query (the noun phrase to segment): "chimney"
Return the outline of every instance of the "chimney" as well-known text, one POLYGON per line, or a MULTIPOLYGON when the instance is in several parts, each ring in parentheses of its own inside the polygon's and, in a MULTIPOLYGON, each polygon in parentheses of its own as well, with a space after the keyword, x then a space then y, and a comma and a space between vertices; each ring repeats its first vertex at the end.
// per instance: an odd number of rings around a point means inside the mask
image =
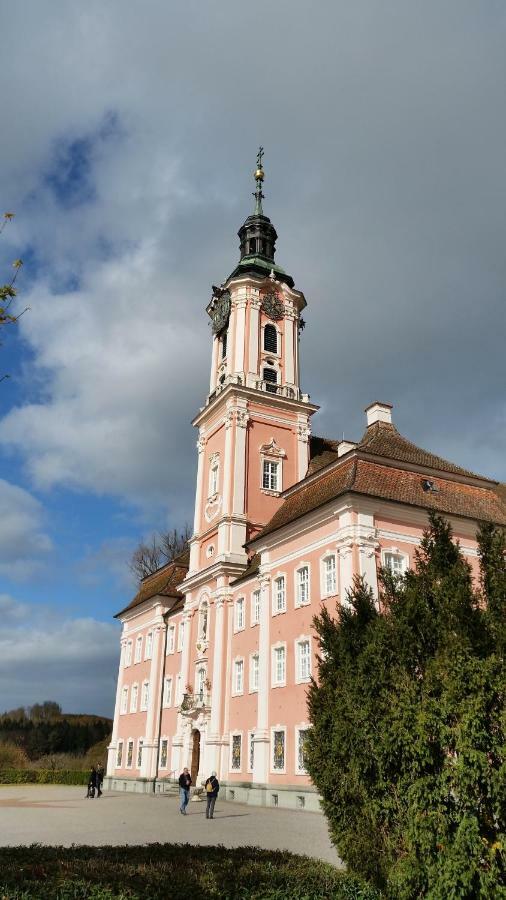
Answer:
POLYGON ((338 458, 344 455, 356 447, 356 443, 351 442, 344 439, 338 443, 337 453, 338 451, 338 458))
POLYGON ((390 424, 392 423, 392 416, 391 412, 392 408, 392 404, 382 403, 376 401, 368 406, 365 410, 367 421, 367 425, 368 427, 378 422, 382 422, 390 424))

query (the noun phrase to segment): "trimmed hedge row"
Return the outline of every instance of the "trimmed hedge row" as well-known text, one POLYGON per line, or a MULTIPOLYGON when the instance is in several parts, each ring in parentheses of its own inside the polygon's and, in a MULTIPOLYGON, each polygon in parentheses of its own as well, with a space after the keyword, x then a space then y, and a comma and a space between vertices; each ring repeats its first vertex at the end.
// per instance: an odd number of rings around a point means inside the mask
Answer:
POLYGON ((87 785, 89 777, 89 771, 57 770, 47 770, 43 769, 39 770, 23 769, 6 769, 0 771, 0 784, 54 784, 77 785, 87 785))
POLYGON ((166 900, 170 897, 191 900, 299 900, 380 900, 380 894, 361 880, 326 863, 280 851, 270 851, 252 847, 227 849, 222 846, 194 846, 187 844, 152 844, 145 846, 74 846, 69 848, 40 846, 0 848, 0 897, 10 900, 130 900, 166 900))

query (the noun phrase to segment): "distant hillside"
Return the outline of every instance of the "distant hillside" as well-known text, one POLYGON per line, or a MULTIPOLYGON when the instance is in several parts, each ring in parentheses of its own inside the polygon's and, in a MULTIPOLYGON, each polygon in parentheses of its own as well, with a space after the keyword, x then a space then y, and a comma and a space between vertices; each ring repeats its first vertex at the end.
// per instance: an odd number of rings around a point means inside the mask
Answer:
POLYGON ((35 760, 42 756, 53 754, 68 753, 81 756, 86 754, 92 747, 108 738, 112 730, 112 720, 106 717, 87 714, 64 714, 58 704, 47 700, 45 704, 37 704, 26 709, 22 708, 12 710, 0 715, 0 742, 14 744, 24 750, 30 759, 35 760))

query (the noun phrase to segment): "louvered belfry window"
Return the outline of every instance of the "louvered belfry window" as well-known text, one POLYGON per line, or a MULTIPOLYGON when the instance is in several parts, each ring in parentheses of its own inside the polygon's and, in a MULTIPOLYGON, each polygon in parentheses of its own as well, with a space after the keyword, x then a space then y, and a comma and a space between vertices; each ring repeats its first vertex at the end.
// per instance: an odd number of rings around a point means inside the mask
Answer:
POLYGON ((265 326, 264 335, 264 350, 273 353, 277 353, 277 333, 276 328, 272 325, 269 324, 265 326))
POLYGON ((263 379, 266 383, 266 389, 268 392, 277 393, 277 373, 275 369, 269 368, 263 368, 263 379))

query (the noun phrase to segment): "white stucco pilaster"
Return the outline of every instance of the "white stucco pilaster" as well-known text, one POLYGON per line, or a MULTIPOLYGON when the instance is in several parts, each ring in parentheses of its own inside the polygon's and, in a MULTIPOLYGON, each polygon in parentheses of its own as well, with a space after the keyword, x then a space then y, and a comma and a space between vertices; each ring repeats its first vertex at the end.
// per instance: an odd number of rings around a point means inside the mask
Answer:
POLYGON ((120 645, 120 658, 119 663, 114 715, 112 736, 110 744, 108 746, 107 771, 107 775, 114 775, 115 765, 116 761, 115 756, 117 745, 120 716, 121 693, 123 684, 123 676, 124 662, 127 639, 122 637, 120 645))
POLYGON ((285 364, 285 382, 290 385, 295 385, 295 367, 294 344, 295 321, 293 315, 287 315, 284 320, 285 332, 284 350, 285 364))
POLYGON ((253 738, 254 748, 253 781, 263 783, 268 781, 270 745, 269 722, 269 683, 270 661, 269 631, 270 627, 270 575, 260 575, 260 613, 258 653, 259 657, 259 676, 257 706, 257 724, 253 738))
MULTIPOLYGON (((228 748, 229 743, 230 721, 230 704, 232 667, 232 655, 231 650, 232 644, 233 622, 233 598, 228 596, 224 607, 226 618, 226 644, 227 648, 225 674, 225 681, 223 693, 223 724, 224 732, 222 736, 223 744, 228 748)), ((221 779, 228 778, 229 760, 229 755, 226 751, 221 754, 221 763, 219 771, 221 779)))
POLYGON ((243 400, 243 406, 237 410, 235 418, 236 423, 235 434, 234 473, 232 512, 236 515, 243 515, 245 511, 245 490, 246 468, 246 442, 247 428, 249 417, 247 411, 247 402, 243 400))
POLYGON ((246 313, 247 301, 245 296, 237 298, 236 305, 236 335, 234 355, 234 372, 238 374, 243 373, 245 366, 244 362, 246 351, 245 343, 246 325, 246 313))
POLYGON ((309 442, 311 433, 307 417, 300 417, 299 415, 297 429, 297 480, 301 480, 306 476, 309 459, 309 442))
POLYGON ((219 338, 217 335, 213 335, 212 356, 211 368, 210 381, 210 393, 215 389, 217 382, 218 359, 219 353, 219 338))
POLYGON ((209 771, 220 772, 222 739, 221 731, 222 725, 223 684, 224 680, 223 673, 224 649, 225 607, 226 597, 222 595, 216 598, 214 605, 215 612, 214 619, 214 637, 211 696, 211 709, 207 741, 207 764, 209 771))

